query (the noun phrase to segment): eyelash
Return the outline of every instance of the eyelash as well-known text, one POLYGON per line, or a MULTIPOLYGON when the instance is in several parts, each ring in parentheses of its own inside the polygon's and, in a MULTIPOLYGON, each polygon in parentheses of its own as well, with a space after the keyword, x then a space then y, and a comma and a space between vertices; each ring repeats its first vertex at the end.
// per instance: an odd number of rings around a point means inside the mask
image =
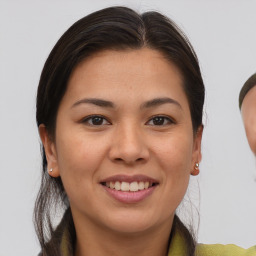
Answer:
MULTIPOLYGON (((112 124, 103 116, 99 115, 93 115, 89 116, 83 119, 82 122, 82 123, 86 123, 91 126, 97 126, 108 125, 112 124), (92 120, 97 118, 99 119, 103 122, 107 122, 108 123, 104 123, 96 124, 90 123, 91 120, 92 122, 94 121, 92 120)), ((94 120, 95 121, 97 120, 94 120)))
POLYGON ((164 126, 168 125, 175 124, 175 121, 169 117, 161 115, 156 115, 158 116, 153 116, 147 123, 148 125, 157 126, 164 126), (150 124, 151 121, 154 121, 152 122, 156 121, 158 122, 160 118, 161 121, 165 121, 164 122, 163 124, 150 124))
MULTIPOLYGON (((161 115, 158 115, 151 117, 149 121, 146 122, 146 125, 155 126, 164 126, 173 124, 177 123, 174 120, 169 117, 161 115), (155 122, 153 121, 159 122, 160 120, 160 124, 155 124, 157 123, 150 124, 151 122, 155 122)), ((100 115, 92 115, 85 118, 80 122, 85 123, 91 126, 98 126, 107 125, 111 125, 111 124, 104 116, 100 115), (93 124, 93 121, 99 121, 99 124, 93 124), (91 120, 91 124, 90 122, 91 120)))

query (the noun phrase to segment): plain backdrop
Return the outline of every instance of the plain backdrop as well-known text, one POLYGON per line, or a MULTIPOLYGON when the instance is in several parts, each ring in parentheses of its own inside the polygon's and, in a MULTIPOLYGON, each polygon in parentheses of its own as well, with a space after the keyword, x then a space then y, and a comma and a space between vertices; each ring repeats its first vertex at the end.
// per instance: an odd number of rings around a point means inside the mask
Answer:
MULTIPOLYGON (((35 96, 41 70, 48 55, 57 40, 67 28, 80 18, 96 10, 113 5, 125 5, 138 11, 155 10, 162 12, 171 18, 181 27, 191 40, 199 59, 206 88, 206 99, 204 121, 205 127, 203 139, 203 159, 200 167, 201 173, 190 188, 190 195, 200 214, 200 225, 198 231, 199 242, 208 243, 233 243, 246 247, 256 244, 256 170, 255 159, 248 147, 238 105, 238 97, 241 86, 250 75, 256 71, 256 0, 214 0, 176 0, 145 0, 124 1, 110 0, 77 1, 53 0, 9 1, 0 0, 0 256, 37 255, 39 247, 32 223, 32 211, 40 179, 40 160, 39 139, 35 119, 35 96)), ((182 211, 187 211, 185 206, 182 211)))

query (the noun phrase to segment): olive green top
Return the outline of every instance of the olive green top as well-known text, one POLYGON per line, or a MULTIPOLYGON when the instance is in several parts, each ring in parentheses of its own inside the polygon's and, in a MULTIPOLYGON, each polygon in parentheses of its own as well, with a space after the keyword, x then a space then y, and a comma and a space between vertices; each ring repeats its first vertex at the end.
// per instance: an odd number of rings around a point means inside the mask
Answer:
MULTIPOLYGON (((231 244, 227 245, 217 244, 198 244, 196 248, 196 256, 256 256, 256 246, 254 246, 248 249, 244 249, 235 245, 231 244)), ((172 242, 170 246, 168 256, 179 256, 186 255, 186 249, 184 245, 185 245, 182 237, 178 234, 177 234, 172 238, 172 242)))
MULTIPOLYGON (((196 248, 196 256, 256 256, 256 246, 254 246, 248 249, 244 249, 235 245, 231 244, 230 245, 212 244, 206 245, 208 244, 198 244, 196 248)), ((168 256, 179 256, 186 255, 186 248, 185 243, 182 237, 181 237, 178 233, 173 236, 169 249, 168 256)), ((61 244, 61 252, 62 256, 70 256, 72 255, 71 251, 72 251, 71 245, 68 233, 68 230, 66 229, 63 234, 61 244)))

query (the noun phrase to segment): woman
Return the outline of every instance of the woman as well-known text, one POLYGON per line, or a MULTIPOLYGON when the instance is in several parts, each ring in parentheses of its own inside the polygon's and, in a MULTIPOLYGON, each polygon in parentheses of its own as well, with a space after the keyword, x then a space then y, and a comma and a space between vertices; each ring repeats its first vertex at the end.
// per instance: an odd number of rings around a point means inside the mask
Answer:
MULTIPOLYGON (((154 11, 140 15, 130 9, 122 7, 112 7, 94 13, 78 21, 65 32, 53 49, 45 64, 38 87, 37 106, 37 122, 43 146, 43 170, 41 186, 35 208, 35 223, 42 250, 42 255, 143 255, 216 255, 227 250, 219 247, 211 254, 212 247, 197 246, 192 234, 180 221, 175 212, 186 191, 190 175, 198 175, 201 157, 202 113, 204 101, 204 87, 197 58, 188 40, 171 20, 154 11), (55 230, 52 220, 60 206, 65 212, 59 224, 55 230)), ((232 247, 237 253, 240 248, 232 247)))

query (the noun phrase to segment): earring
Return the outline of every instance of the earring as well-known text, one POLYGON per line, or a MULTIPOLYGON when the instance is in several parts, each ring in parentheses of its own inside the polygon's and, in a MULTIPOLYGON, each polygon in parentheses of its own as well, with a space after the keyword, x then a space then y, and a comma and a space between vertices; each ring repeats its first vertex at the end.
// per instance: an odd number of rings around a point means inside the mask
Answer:
POLYGON ((196 176, 199 174, 199 163, 195 163, 194 169, 191 173, 191 175, 196 176))
POLYGON ((53 171, 52 167, 48 172, 53 172, 53 171))

